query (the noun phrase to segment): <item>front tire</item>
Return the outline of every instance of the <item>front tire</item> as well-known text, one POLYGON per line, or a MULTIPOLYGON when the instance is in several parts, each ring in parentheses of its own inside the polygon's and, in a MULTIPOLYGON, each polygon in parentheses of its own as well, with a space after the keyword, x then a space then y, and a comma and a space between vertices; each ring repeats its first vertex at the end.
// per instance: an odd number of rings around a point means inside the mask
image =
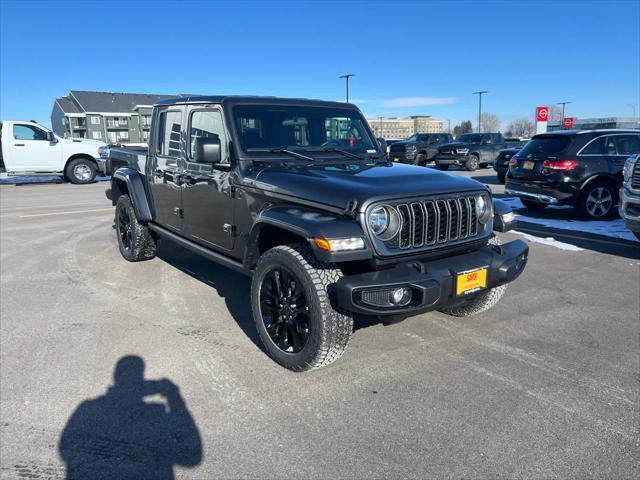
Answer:
POLYGON ((353 330, 353 319, 348 315, 333 308, 331 301, 336 282, 342 277, 342 273, 335 265, 319 262, 305 243, 274 247, 261 256, 252 278, 251 297, 253 316, 258 333, 267 352, 277 363, 292 371, 306 371, 316 369, 333 363, 344 353, 353 330))
POLYGON ((497 175, 498 180, 501 184, 505 184, 506 180, 506 174, 504 173, 500 173, 500 171, 497 175))
POLYGON ((427 156, 424 154, 418 154, 416 157, 415 161, 415 165, 422 166, 426 166, 427 160, 427 156))
MULTIPOLYGON (((441 312, 452 316, 461 317, 476 315, 488 310, 497 304, 499 300, 503 297, 508 285, 501 285, 485 291, 479 294, 471 300, 458 304, 446 307, 439 310, 441 312)), ((489 244, 494 245, 501 245, 501 240, 495 236, 489 240, 489 244)))
POLYGON ((465 164, 465 166, 466 170, 470 171, 474 171, 478 169, 480 164, 479 156, 475 154, 471 154, 465 164))
POLYGON ((436 163, 437 170, 438 169, 444 171, 448 170, 449 169, 449 165, 447 164, 442 164, 436 163))
POLYGON ((71 183, 76 184, 85 184, 92 183, 96 176, 96 166, 94 162, 85 158, 78 158, 69 162, 65 170, 65 174, 71 183))
POLYGON ((119 249, 122 256, 128 261, 133 262, 149 260, 155 257, 156 251, 156 243, 155 239, 147 227, 139 223, 132 204, 128 195, 121 195, 118 199, 116 206, 115 223, 119 249))

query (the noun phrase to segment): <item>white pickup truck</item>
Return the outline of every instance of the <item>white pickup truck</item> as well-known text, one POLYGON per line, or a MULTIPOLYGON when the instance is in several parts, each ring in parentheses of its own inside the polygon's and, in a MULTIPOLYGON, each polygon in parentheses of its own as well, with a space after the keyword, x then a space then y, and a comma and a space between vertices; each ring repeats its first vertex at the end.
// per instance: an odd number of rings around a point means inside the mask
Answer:
POLYGON ((105 168, 107 145, 103 142, 85 139, 66 139, 58 137, 50 130, 35 122, 29 121, 1 121, 0 126, 0 161, 9 175, 59 175, 73 183, 80 184, 93 182, 97 173, 105 173, 105 168))

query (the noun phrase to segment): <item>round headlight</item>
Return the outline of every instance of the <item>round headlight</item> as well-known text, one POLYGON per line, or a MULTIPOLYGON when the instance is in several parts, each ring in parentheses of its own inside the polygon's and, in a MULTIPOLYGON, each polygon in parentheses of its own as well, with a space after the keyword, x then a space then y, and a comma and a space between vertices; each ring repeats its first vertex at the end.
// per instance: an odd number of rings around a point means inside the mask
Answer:
POLYGON ((368 221, 371 229, 374 234, 379 236, 387 229, 388 225, 388 215, 387 210, 384 206, 380 206, 375 208, 370 212, 368 221))
POLYGON ((475 207, 476 209, 476 214, 479 221, 484 224, 488 221, 491 215, 491 202, 486 194, 481 194, 476 197, 475 207))

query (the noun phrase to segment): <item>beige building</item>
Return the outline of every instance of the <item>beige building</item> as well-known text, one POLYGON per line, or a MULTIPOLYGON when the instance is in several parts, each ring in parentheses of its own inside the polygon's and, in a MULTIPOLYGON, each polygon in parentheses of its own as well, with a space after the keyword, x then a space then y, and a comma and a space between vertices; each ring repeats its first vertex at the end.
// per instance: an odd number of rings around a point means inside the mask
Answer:
POLYGON ((438 133, 443 132, 444 121, 427 116, 421 115, 417 115, 406 118, 368 118, 367 120, 376 137, 395 139, 402 139, 407 138, 416 133, 438 133))

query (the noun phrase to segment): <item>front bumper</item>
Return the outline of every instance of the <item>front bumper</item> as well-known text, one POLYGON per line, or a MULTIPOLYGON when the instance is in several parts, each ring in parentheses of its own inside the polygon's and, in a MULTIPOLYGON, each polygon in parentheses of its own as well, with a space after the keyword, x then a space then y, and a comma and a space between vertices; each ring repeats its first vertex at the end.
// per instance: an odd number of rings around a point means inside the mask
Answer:
POLYGON ((414 152, 413 154, 404 152, 390 152, 389 157, 390 161, 400 163, 404 163, 413 164, 416 158, 416 154, 414 152))
POLYGON ((108 175, 107 170, 107 159, 100 157, 94 157, 97 167, 98 172, 103 175, 108 175))
POLYGON ((475 296, 477 292, 456 296, 456 280, 457 274, 480 268, 487 267, 487 289, 506 284, 516 279, 525 268, 529 249, 526 243, 519 239, 500 246, 488 245, 474 252, 433 261, 404 263, 390 269, 347 276, 339 280, 336 286, 338 307, 351 312, 378 315, 412 315, 442 308, 446 306, 464 301, 475 296), (403 307, 383 307, 365 302, 363 294, 395 288, 410 288, 412 293, 411 302, 403 307))
POLYGON ((625 225, 632 231, 636 232, 640 232, 640 194, 635 194, 625 187, 621 187, 619 194, 619 213, 621 217, 625 221, 625 225))
POLYGON ((434 158, 435 164, 446 165, 456 165, 460 166, 465 164, 468 158, 468 155, 450 156, 441 156, 439 155, 434 158))

